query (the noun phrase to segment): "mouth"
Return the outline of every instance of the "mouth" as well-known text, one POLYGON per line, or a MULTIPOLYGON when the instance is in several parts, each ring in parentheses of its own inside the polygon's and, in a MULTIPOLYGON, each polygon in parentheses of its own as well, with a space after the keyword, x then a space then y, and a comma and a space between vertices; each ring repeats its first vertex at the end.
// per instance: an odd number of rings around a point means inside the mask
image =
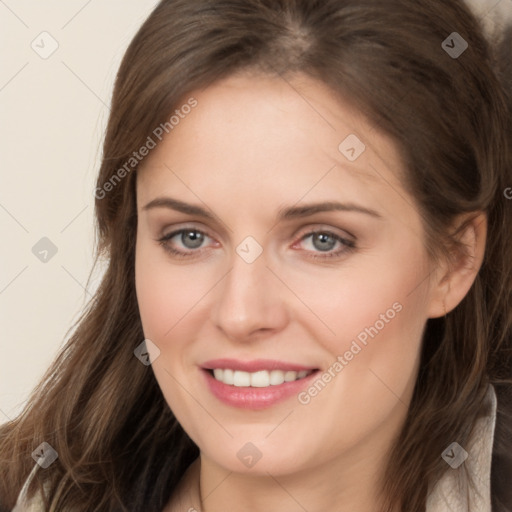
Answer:
POLYGON ((219 400, 225 404, 237 408, 257 410, 267 408, 298 395, 301 391, 310 384, 320 371, 321 369, 267 360, 261 360, 250 362, 245 362, 224 359, 212 361, 199 368, 204 376, 208 390, 219 400))
POLYGON ((299 371, 287 370, 262 370, 254 372, 249 372, 227 368, 206 369, 206 371, 216 380, 230 386, 239 387, 265 388, 272 386, 278 386, 286 382, 294 382, 306 378, 317 370, 303 370, 299 371))

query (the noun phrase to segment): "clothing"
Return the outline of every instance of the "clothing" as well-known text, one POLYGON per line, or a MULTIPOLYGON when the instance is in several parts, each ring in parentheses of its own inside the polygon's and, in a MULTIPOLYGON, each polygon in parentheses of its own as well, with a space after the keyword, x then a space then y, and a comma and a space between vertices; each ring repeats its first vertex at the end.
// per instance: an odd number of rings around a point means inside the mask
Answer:
MULTIPOLYGON (((497 399, 493 386, 489 385, 485 403, 491 403, 490 414, 479 419, 472 435, 467 445, 463 447, 468 454, 467 458, 459 468, 455 469, 450 468, 430 491, 427 500, 426 512, 491 512, 490 482, 492 455, 497 409, 497 399), (475 484, 475 491, 470 488, 465 478, 462 467, 473 477, 475 484)), ((17 504, 12 512, 41 512, 43 503, 37 495, 31 500, 27 502, 25 493, 30 480, 40 467, 36 464, 19 495, 17 504)), ((197 501, 196 490, 183 482, 181 488, 185 494, 191 497, 193 502, 197 501)), ((187 471, 189 478, 184 479, 192 485, 192 471, 187 471)), ((197 471, 193 474, 197 476, 197 471)))
POLYGON ((467 445, 462 448, 469 454, 463 465, 456 469, 449 468, 448 472, 444 474, 438 483, 429 493, 427 501, 426 512, 491 512, 491 499, 490 492, 492 453, 497 411, 497 399, 494 389, 490 384, 486 398, 486 403, 490 402, 492 406, 490 414, 479 419, 470 439, 467 445), (470 488, 467 480, 464 476, 463 467, 474 480, 475 489, 470 488))
POLYGON ((41 498, 39 494, 36 494, 31 500, 27 500, 26 493, 30 483, 36 472, 40 466, 36 463, 29 476, 25 482, 18 496, 16 505, 12 511, 13 512, 40 512, 43 508, 43 503, 41 498))
POLYGON ((499 37, 507 26, 512 24, 512 4, 510 0, 506 1, 492 0, 464 0, 475 16, 481 23, 484 33, 488 39, 492 40, 499 39, 499 37))

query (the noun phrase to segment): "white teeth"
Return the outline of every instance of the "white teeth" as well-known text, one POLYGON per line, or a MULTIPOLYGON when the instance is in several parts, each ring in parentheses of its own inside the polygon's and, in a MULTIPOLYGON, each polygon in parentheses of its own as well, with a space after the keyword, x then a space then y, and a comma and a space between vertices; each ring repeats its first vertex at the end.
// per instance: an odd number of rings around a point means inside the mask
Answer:
POLYGON ((268 387, 270 384, 270 375, 268 371, 257 371, 259 372, 251 373, 250 376, 250 383, 251 387, 268 387))
POLYGON ((240 371, 234 371, 233 385, 237 387, 245 387, 250 386, 250 375, 248 372, 240 371))
MULTIPOLYGON (((224 369, 223 373, 223 377, 222 381, 226 384, 233 385, 234 383, 234 371, 230 369, 224 369)), ((219 380, 221 379, 216 379, 219 380)))
POLYGON ((285 382, 291 382, 305 377, 311 374, 312 371, 305 370, 297 372, 293 371, 272 370, 272 371, 263 370, 251 373, 243 371, 228 369, 214 369, 213 372, 215 379, 226 384, 238 387, 268 387, 274 385, 279 385, 285 382))
POLYGON ((284 372, 279 370, 274 370, 270 372, 270 384, 273 385, 279 385, 283 383, 284 381, 284 372))
POLYGON ((285 382, 290 382, 296 380, 297 376, 297 372, 293 371, 286 371, 284 375, 284 378, 285 382))

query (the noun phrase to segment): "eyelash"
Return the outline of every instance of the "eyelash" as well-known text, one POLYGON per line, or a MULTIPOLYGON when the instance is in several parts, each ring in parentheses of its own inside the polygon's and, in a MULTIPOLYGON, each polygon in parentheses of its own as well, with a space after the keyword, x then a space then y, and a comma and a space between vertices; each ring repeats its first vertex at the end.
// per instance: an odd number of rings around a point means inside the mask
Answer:
MULTIPOLYGON (((342 244, 343 248, 333 252, 326 252, 322 253, 318 251, 316 252, 323 255, 313 254, 307 256, 316 259, 326 259, 338 257, 344 254, 353 252, 357 248, 355 242, 344 238, 328 230, 315 230, 307 233, 302 236, 299 241, 303 241, 312 235, 319 234, 326 234, 342 244)), ((182 259, 187 258, 192 258, 196 257, 202 253, 204 249, 192 250, 188 252, 178 250, 169 245, 169 241, 174 237, 185 232, 192 232, 203 235, 210 238, 208 234, 196 228, 182 228, 182 229, 174 231, 157 240, 164 250, 169 253, 174 257, 182 259)))

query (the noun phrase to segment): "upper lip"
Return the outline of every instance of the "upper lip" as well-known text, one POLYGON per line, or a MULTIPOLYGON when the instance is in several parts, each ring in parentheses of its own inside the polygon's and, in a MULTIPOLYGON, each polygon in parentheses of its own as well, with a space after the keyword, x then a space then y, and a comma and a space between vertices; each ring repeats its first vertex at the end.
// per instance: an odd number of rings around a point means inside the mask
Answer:
POLYGON ((212 370, 215 369, 229 369, 243 371, 251 373, 263 370, 276 370, 293 371, 316 370, 316 367, 275 360, 265 359, 261 359, 246 361, 227 358, 208 360, 200 366, 204 369, 212 370))

